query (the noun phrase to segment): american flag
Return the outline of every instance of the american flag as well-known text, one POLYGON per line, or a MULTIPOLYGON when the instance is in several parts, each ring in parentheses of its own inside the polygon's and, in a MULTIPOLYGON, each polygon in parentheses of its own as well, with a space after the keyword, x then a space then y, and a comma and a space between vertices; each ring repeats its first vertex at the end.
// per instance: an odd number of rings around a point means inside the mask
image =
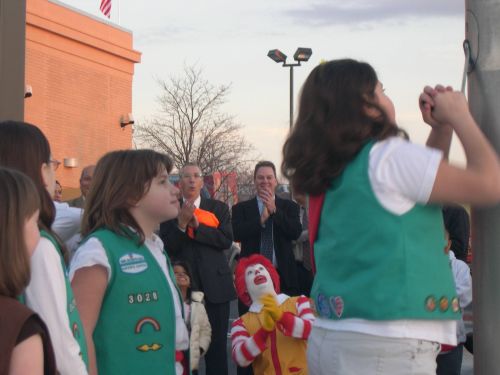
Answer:
POLYGON ((111 14, 111 1, 113 0, 101 0, 100 10, 106 17, 110 18, 111 14))

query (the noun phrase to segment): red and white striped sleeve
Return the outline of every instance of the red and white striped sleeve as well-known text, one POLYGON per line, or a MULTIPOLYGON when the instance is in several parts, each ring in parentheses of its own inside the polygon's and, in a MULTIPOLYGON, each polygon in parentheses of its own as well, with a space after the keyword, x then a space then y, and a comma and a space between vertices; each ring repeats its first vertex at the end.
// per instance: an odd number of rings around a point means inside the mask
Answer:
POLYGON ((282 331, 284 335, 302 339, 307 339, 312 329, 312 323, 315 318, 311 308, 309 299, 304 296, 300 296, 296 303, 297 315, 293 314, 289 312, 285 312, 276 326, 282 331))
POLYGON ((231 330, 232 354, 232 358, 239 366, 244 367, 249 366, 257 356, 261 354, 266 348, 266 340, 269 334, 269 333, 262 328, 251 337, 241 318, 239 318, 233 322, 231 330))

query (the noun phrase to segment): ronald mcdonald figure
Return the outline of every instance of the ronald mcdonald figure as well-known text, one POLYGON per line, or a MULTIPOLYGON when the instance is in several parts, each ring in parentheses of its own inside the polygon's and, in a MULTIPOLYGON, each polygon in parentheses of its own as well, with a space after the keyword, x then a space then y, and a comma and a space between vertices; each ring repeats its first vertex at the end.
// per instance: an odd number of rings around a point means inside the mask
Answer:
POLYGON ((283 294, 279 294, 279 277, 271 262, 260 254, 240 259, 235 271, 235 279, 237 294, 241 301, 250 307, 248 312, 243 315, 232 324, 231 334, 232 346, 232 357, 239 366, 247 367, 252 363, 255 374, 284 374, 303 375, 307 374, 306 347, 314 316, 311 309, 309 300, 306 296, 293 297, 283 294))

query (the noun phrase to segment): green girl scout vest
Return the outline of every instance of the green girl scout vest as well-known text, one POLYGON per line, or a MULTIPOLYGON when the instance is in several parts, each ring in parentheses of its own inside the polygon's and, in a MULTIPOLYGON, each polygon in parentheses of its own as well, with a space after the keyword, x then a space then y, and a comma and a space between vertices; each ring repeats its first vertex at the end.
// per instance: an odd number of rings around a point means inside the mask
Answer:
MULTIPOLYGON (((172 293, 165 275, 154 257, 144 244, 139 245, 137 240, 121 236, 109 230, 101 229, 89 235, 100 240, 105 250, 111 269, 111 277, 103 300, 99 317, 93 335, 99 374, 132 374, 136 375, 155 374, 175 374, 175 339, 176 335, 175 322, 175 314, 173 298, 179 298, 182 307, 182 300, 179 290, 175 297, 172 293)), ((175 283, 175 278, 167 256, 168 267, 171 279, 175 283)))
POLYGON ((358 318, 370 320, 425 319, 432 320, 459 319, 459 307, 448 257, 444 252, 445 241, 441 207, 416 204, 410 211, 402 215, 393 214, 382 207, 371 188, 368 173, 369 154, 374 142, 369 142, 339 176, 335 178, 325 196, 317 238, 313 248, 317 272, 311 294, 320 317, 331 319, 358 318))
POLYGON ((86 342, 83 328, 76 304, 72 289, 69 281, 67 268, 63 256, 60 246, 54 238, 47 232, 41 229, 40 234, 43 238, 48 239, 54 246, 57 250, 59 254, 61 263, 65 276, 67 303, 67 312, 70 324, 70 328, 76 341, 77 341, 80 347, 80 355, 88 369, 88 359, 86 342))

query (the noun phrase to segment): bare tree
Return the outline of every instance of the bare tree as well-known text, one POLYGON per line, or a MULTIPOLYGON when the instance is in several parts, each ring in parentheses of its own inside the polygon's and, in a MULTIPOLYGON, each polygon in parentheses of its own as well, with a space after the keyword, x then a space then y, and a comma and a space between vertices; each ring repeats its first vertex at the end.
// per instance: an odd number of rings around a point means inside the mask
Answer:
POLYGON ((173 159, 176 167, 181 168, 185 163, 194 162, 200 166, 203 174, 211 174, 215 172, 237 172, 245 166, 250 160, 249 155, 253 148, 246 140, 240 132, 242 127, 232 116, 222 111, 222 107, 225 102, 230 90, 230 85, 214 86, 202 77, 202 70, 194 66, 186 66, 181 77, 172 77, 167 81, 158 79, 158 83, 161 89, 161 93, 158 98, 160 112, 150 120, 136 126, 134 135, 138 143, 169 154, 173 159))

